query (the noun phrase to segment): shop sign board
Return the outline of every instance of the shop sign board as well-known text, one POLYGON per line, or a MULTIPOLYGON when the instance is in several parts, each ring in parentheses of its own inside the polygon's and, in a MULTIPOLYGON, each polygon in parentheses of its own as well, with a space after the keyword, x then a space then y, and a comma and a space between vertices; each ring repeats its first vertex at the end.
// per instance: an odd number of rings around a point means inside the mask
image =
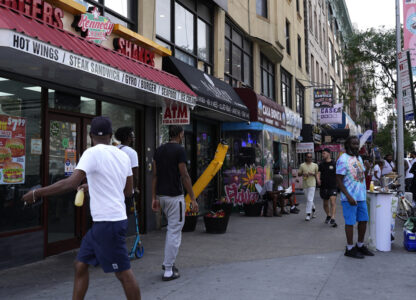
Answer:
POLYGON ((333 107, 334 102, 333 95, 333 89, 331 88, 321 88, 317 89, 314 89, 313 93, 314 95, 314 108, 333 107))
POLYGON ((5 115, 0 115, 0 184, 23 184, 25 181, 25 169, 26 123, 26 119, 21 117, 5 115))
POLYGON ((342 124, 342 109, 343 103, 338 103, 340 104, 336 104, 331 108, 321 108, 319 109, 320 115, 320 123, 323 124, 342 124))
POLYGON ((273 126, 277 128, 285 129, 286 121, 286 116, 284 108, 276 103, 272 103, 268 100, 266 101, 258 96, 258 100, 257 104, 258 108, 257 113, 257 120, 263 123, 273 126))
POLYGON ((72 25, 77 31, 81 31, 81 35, 88 40, 98 44, 100 44, 107 39, 107 38, 112 32, 114 28, 114 23, 111 22, 109 18, 102 16, 101 15, 97 7, 91 7, 87 13, 75 17, 72 25))
POLYGON ((302 129, 302 118, 299 113, 297 113, 286 107, 285 106, 286 118, 286 125, 289 126, 299 129, 302 129))
POLYGON ((162 120, 162 124, 165 125, 186 125, 190 124, 190 110, 188 105, 182 103, 178 103, 174 102, 170 101, 172 102, 166 104, 163 108, 162 115, 163 115, 162 120))
POLYGON ((411 68, 413 75, 416 75, 416 0, 403 0, 403 30, 404 42, 403 40, 405 50, 409 50, 411 55, 411 68))
POLYGON ((11 8, 19 11, 34 18, 41 20, 45 23, 49 25, 55 26, 62 29, 63 27, 63 21, 64 13, 62 9, 53 6, 49 3, 43 0, 6 0, 8 1, 2 0, 4 1, 0 1, 0 4, 7 6, 11 8))
POLYGON ((19 33, 13 31, 3 30, 0 29, 0 46, 5 46, 58 63, 94 75, 128 86, 173 100, 187 104, 194 108, 196 102, 196 97, 167 87, 120 70, 115 68, 84 57, 40 41, 19 33))
POLYGON ((128 40, 121 38, 115 38, 113 41, 114 49, 118 52, 131 58, 152 66, 155 66, 155 54, 151 51, 144 48, 128 40))
POLYGON ((313 153, 314 151, 314 143, 297 143, 296 146, 296 153, 313 153))
POLYGON ((414 115, 414 93, 412 89, 413 83, 412 73, 410 70, 410 66, 409 59, 410 53, 407 51, 403 51, 398 53, 400 75, 402 87, 402 92, 403 94, 402 99, 404 108, 404 112, 406 116, 406 120, 413 120, 412 116, 414 115))
POLYGON ((316 145, 315 150, 316 151, 321 151, 326 148, 327 148, 332 152, 345 152, 345 148, 344 148, 343 144, 324 144, 320 145, 316 145))

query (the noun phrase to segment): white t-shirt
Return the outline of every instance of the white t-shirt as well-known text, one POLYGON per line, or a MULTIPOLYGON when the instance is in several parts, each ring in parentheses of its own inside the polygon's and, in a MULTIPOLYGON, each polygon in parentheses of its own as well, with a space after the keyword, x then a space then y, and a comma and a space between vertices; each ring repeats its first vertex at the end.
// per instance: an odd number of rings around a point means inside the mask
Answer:
POLYGON ((409 179, 410 179, 414 177, 413 173, 410 173, 410 170, 413 164, 415 163, 416 159, 416 158, 414 159, 410 160, 412 161, 407 161, 407 162, 409 166, 408 170, 406 172, 406 177, 404 178, 409 179))
POLYGON ((76 168, 85 172, 87 177, 90 197, 90 208, 93 221, 118 221, 127 219, 126 212, 124 190, 126 183, 127 176, 132 176, 132 171, 128 155, 121 151, 116 147, 109 145, 100 144, 86 150, 81 157, 79 162, 76 168))
POLYGON ((393 168, 395 168, 395 165, 393 161, 391 162, 390 163, 385 160, 384 161, 384 165, 382 171, 382 175, 385 175, 390 173, 393 172, 393 168))
POLYGON ((117 145, 117 148, 124 152, 129 156, 131 164, 131 168, 137 167, 139 166, 138 159, 138 155, 136 151, 132 148, 128 146, 120 144, 121 145, 117 145))
POLYGON ((376 163, 373 169, 373 174, 372 178, 373 182, 375 180, 379 181, 381 177, 381 170, 379 165, 377 164, 376 163), (377 178, 376 179, 375 174, 377 171, 377 175, 379 178, 377 178))

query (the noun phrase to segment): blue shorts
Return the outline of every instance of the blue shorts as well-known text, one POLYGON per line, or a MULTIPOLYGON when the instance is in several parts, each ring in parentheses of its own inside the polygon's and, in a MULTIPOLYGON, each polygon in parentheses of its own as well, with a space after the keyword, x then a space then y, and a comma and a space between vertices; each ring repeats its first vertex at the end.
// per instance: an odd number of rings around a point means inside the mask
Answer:
POLYGON ((123 219, 122 221, 108 222, 94 222, 92 226, 83 239, 81 245, 77 258, 78 261, 95 266, 100 265, 105 273, 114 272, 121 272, 130 269, 130 261, 128 254, 126 243, 126 237, 128 221, 123 219))
POLYGON ((357 205, 355 206, 349 205, 351 204, 347 201, 341 201, 341 202, 343 209, 343 214, 345 222, 345 225, 355 225, 357 221, 358 222, 363 221, 368 221, 369 219, 367 205, 366 201, 357 201, 357 205))

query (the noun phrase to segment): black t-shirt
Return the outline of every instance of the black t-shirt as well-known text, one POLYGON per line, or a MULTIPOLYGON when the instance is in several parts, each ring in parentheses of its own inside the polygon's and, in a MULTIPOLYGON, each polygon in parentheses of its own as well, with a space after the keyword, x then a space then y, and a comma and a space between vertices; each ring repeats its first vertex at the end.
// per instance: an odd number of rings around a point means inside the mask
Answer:
POLYGON ((174 143, 167 143, 157 148, 157 149, 154 155, 154 159, 156 163, 157 170, 157 195, 164 196, 177 196, 183 194, 183 189, 181 181, 181 177, 178 165, 180 163, 186 163, 186 153, 184 148, 180 144, 174 143))
POLYGON ((330 189, 335 189, 337 188, 336 179, 336 163, 332 160, 329 162, 324 161, 319 164, 319 171, 321 174, 320 179, 321 177, 321 188, 330 189))

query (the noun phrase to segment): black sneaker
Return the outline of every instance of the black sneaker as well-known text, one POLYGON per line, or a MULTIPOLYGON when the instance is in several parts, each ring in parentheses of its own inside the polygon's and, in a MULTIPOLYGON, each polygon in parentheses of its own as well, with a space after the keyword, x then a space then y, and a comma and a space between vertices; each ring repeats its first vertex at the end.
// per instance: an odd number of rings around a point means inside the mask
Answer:
POLYGON ((290 213, 293 214, 298 214, 299 213, 299 209, 297 209, 296 207, 292 209, 290 209, 290 213))
POLYGON ((365 256, 374 256, 374 253, 373 253, 364 245, 361 247, 356 246, 357 250, 358 252, 365 256))
MULTIPOLYGON (((178 268, 174 265, 172 267, 172 272, 175 273, 179 273, 179 272, 178 268)), ((162 270, 164 271, 165 270, 165 266, 163 264, 162 266, 162 270)))
POLYGON ((325 224, 328 224, 331 219, 331 216, 327 216, 325 220, 325 224))
POLYGON ((346 256, 359 259, 363 259, 364 257, 364 255, 356 249, 358 248, 356 247, 354 247, 350 250, 349 251, 347 247, 346 248, 344 255, 345 256, 346 256))
POLYGON ((335 219, 331 219, 329 223, 331 226, 335 228, 336 226, 337 228, 337 222, 336 224, 335 219))

